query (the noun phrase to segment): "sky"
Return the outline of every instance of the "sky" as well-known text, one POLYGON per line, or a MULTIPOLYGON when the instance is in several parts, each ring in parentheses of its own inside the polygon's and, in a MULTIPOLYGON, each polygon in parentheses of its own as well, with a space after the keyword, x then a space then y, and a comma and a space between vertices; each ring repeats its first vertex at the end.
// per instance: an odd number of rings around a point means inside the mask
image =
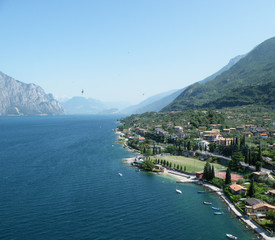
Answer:
POLYGON ((57 99, 80 96, 83 88, 85 98, 93 98, 103 101, 120 101, 135 104, 153 95, 175 89, 180 89, 205 78, 214 73, 227 64, 230 59, 238 55, 247 53, 263 41, 275 36, 275 0, 232 0, 228 1, 216 0, 62 0, 0 0, 0 27, 1 31, 0 44, 0 71, 20 81, 27 83, 34 83, 40 86, 48 93, 52 93, 57 99))

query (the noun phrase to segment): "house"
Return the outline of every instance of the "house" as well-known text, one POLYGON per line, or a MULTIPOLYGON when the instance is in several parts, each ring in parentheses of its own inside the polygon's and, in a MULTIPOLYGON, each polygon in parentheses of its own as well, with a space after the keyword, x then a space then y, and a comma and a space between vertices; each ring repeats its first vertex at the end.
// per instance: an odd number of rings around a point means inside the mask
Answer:
POLYGON ((246 205, 251 206, 261 203, 263 203, 263 201, 259 199, 255 198, 249 198, 247 199, 246 200, 246 205))
POLYGON ((244 187, 238 184, 233 184, 229 186, 229 189, 232 194, 237 195, 241 195, 246 193, 247 189, 244 187))
POLYGON ((206 149, 207 151, 209 143, 209 142, 205 140, 202 140, 198 142, 198 145, 199 149, 205 150, 206 149))
POLYGON ((267 139, 268 138, 268 134, 264 133, 260 134, 260 137, 263 139, 267 139))
POLYGON ((205 171, 199 171, 201 172, 196 172, 196 178, 201 179, 203 178, 203 172, 205 171))
POLYGON ((267 212, 269 211, 273 211, 275 210, 275 206, 265 203, 259 203, 251 206, 247 205, 245 205, 245 210, 247 215, 252 218, 263 218, 265 217, 267 212))
POLYGON ((273 198, 274 201, 275 199, 275 189, 271 189, 273 190, 269 190, 267 193, 267 195, 268 195, 273 198))
POLYGON ((218 137, 220 132, 219 133, 219 129, 212 129, 212 131, 204 131, 203 134, 203 140, 205 140, 209 142, 215 142, 217 138, 218 137))
POLYGON ((228 133, 230 133, 230 129, 223 129, 223 132, 228 133))
POLYGON ((236 128, 230 128, 230 131, 236 131, 236 128))
MULTIPOLYGON (((234 183, 238 180, 241 179, 243 179, 243 176, 237 174, 231 173, 231 182, 234 183)), ((216 173, 215 176, 219 178, 225 179, 226 175, 226 172, 218 172, 220 173, 216 173)))
POLYGON ((145 141, 145 138, 143 137, 139 137, 138 140, 139 143, 141 143, 145 141))
POLYGON ((148 130, 140 128, 139 127, 139 132, 140 134, 144 134, 148 132, 148 130))
POLYGON ((244 136, 249 138, 253 136, 254 135, 250 132, 243 132, 243 134, 244 136))
POLYGON ((179 126, 175 126, 174 128, 176 134, 177 133, 183 132, 183 127, 179 126))
POLYGON ((155 169, 160 170, 161 170, 162 166, 163 165, 157 164, 154 165, 155 169))
POLYGON ((238 131, 243 131, 245 128, 245 126, 237 126, 236 129, 238 131))
POLYGON ((200 126, 198 127, 199 131, 205 131, 206 130, 206 126, 200 126))
POLYGON ((233 143, 233 138, 219 138, 217 139, 216 140, 216 144, 221 145, 227 146, 231 145, 232 141, 233 143))
POLYGON ((211 127, 215 129, 217 129, 221 127, 221 124, 210 124, 211 127))
POLYGON ((266 172, 254 172, 252 173, 254 180, 258 180, 259 177, 268 178, 268 173, 266 172))
POLYGON ((168 122, 167 124, 167 128, 172 128, 173 127, 173 123, 172 122, 168 122))

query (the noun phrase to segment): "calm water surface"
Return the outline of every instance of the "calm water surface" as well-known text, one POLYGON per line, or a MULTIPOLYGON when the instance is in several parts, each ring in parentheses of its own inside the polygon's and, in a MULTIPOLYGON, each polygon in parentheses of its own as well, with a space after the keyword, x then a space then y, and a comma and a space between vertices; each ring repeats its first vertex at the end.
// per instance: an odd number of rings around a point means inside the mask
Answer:
POLYGON ((62 117, 0 117, 0 239, 16 239, 20 240, 41 239, 184 239, 198 240, 208 239, 226 239, 225 233, 230 233, 243 240, 256 239, 254 235, 229 212, 227 208, 215 194, 196 194, 200 187, 193 184, 179 185, 172 179, 143 172, 137 172, 135 168, 129 167, 120 160, 132 154, 118 145, 112 146, 117 138, 111 130, 116 127, 116 117, 92 116, 64 116, 62 117), (214 206, 222 208, 225 214, 220 216, 214 215, 211 206, 202 205, 203 201, 212 201, 214 206), (176 187, 184 192, 179 196, 175 191, 176 187), (123 173, 122 178, 117 174, 123 173))

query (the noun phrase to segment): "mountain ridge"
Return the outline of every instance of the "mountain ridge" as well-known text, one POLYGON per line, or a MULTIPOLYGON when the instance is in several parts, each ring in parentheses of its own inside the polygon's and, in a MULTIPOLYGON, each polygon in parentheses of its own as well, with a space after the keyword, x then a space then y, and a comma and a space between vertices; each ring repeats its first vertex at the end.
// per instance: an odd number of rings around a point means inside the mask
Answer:
POLYGON ((236 92, 240 88, 265 84, 275 81, 275 37, 273 37, 260 44, 253 49, 229 69, 217 76, 212 80, 204 84, 196 83, 190 86, 183 92, 170 104, 160 111, 176 111, 185 110, 193 108, 201 108, 211 102, 211 106, 215 107, 214 102, 221 98, 222 96, 226 97, 226 94, 230 92, 231 95, 235 88, 236 92))
POLYGON ((61 115, 65 113, 63 108, 56 99, 55 100, 52 94, 46 94, 42 88, 32 83, 28 84, 24 83, 13 78, 7 75, 0 71, 0 116, 13 115, 61 115))

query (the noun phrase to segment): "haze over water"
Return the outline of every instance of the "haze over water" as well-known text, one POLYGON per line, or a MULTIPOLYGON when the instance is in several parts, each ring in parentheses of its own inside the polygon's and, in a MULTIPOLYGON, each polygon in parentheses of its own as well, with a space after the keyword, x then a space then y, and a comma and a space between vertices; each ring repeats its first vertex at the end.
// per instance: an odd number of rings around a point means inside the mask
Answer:
POLYGON ((225 233, 230 233, 244 240, 256 238, 254 234, 246 229, 228 210, 221 200, 214 194, 197 194, 201 187, 191 184, 179 185, 173 179, 139 171, 122 163, 121 159, 133 155, 119 145, 112 146, 117 139, 112 129, 116 128, 116 116, 63 116, 61 117, 0 117, 0 239, 7 239, 118 239, 226 239, 225 233), (225 214, 220 216, 215 216, 210 206, 202 205, 203 201, 212 201, 214 206, 222 208, 225 214), (179 196, 175 191, 176 187, 184 192, 179 196), (123 173, 122 178, 117 174, 123 173))

